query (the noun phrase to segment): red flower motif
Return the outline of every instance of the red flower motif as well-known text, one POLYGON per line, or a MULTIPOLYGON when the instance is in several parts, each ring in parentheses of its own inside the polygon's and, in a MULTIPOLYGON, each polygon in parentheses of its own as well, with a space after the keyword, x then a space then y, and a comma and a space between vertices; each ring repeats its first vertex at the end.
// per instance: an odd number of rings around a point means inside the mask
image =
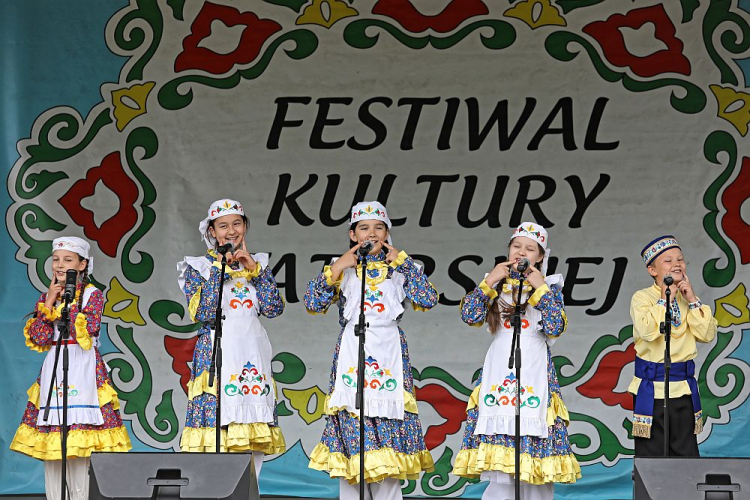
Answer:
POLYGON ((632 343, 623 351, 615 350, 608 353, 602 358, 595 372, 591 378, 577 388, 578 392, 587 398, 600 399, 608 406, 620 406, 627 410, 633 410, 633 399, 631 394, 626 391, 622 392, 616 392, 616 387, 621 377, 624 367, 635 360, 635 349, 632 343))
POLYGON ((750 262, 750 225, 742 218, 741 211, 742 206, 750 197, 750 158, 744 156, 739 174, 732 184, 726 187, 722 196, 722 202, 726 210, 721 223, 725 233, 734 241, 739 250, 742 264, 746 264, 750 262))
POLYGON ((682 54, 684 43, 675 36, 676 30, 661 3, 653 6, 633 10, 624 15, 620 14, 614 14, 605 21, 593 22, 584 27, 583 31, 598 41, 602 48, 605 56, 612 64, 621 67, 628 67, 637 75, 645 78, 664 73, 677 73, 690 76, 691 72, 690 61, 682 54), (625 27, 638 29, 647 23, 653 23, 655 27, 655 37, 666 45, 667 49, 659 50, 647 56, 639 57, 632 54, 627 48, 620 28, 625 27))
POLYGON ((87 238, 97 243, 102 252, 106 255, 114 258, 117 254, 117 249, 121 240, 136 224, 138 216, 134 206, 138 198, 138 185, 124 172, 119 152, 113 152, 106 156, 102 161, 101 165, 88 170, 85 178, 77 181, 59 201, 75 223, 82 227, 87 238), (97 183, 100 181, 116 195, 119 201, 119 211, 98 228, 94 220, 94 213, 81 206, 81 201, 90 196, 94 195, 97 183))
POLYGON ((454 434, 460 430, 462 424, 466 417, 465 409, 467 401, 458 399, 454 396, 443 386, 436 384, 429 384, 422 387, 415 387, 416 390, 417 400, 428 402, 445 421, 438 425, 433 425, 429 426, 425 435, 425 443, 427 448, 431 450, 436 448, 445 441, 446 436, 454 434))
POLYGON ((262 20, 255 14, 251 12, 241 12, 233 7, 218 5, 207 1, 191 25, 191 33, 183 41, 183 50, 177 57, 175 61, 175 71, 179 72, 192 69, 202 70, 212 74, 223 74, 229 71, 236 64, 243 65, 252 62, 258 55, 263 45, 268 38, 281 29, 280 25, 274 21, 267 19, 262 20), (211 25, 214 20, 219 20, 229 27, 240 25, 245 26, 238 45, 233 51, 227 54, 219 54, 205 47, 197 47, 201 42, 211 35, 211 25))
POLYGON ((407 0, 378 0, 371 13, 389 17, 395 20, 407 30, 413 32, 421 32, 431 29, 440 33, 446 33, 453 30, 469 18, 488 14, 489 10, 481 0, 453 0, 439 14, 432 16, 423 15, 407 0))
POLYGON ((197 335, 187 339, 182 339, 165 335, 164 342, 166 351, 173 358, 172 367, 173 371, 180 376, 180 384, 187 395, 187 384, 190 379, 190 367, 188 363, 192 361, 195 346, 199 337, 197 335))

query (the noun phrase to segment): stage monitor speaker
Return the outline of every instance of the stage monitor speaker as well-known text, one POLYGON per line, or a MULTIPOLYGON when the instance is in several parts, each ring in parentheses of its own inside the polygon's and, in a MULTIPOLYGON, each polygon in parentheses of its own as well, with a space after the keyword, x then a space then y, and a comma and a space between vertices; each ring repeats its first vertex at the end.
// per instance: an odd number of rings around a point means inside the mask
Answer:
POLYGON ((120 500, 153 499, 204 499, 259 500, 258 486, 251 453, 93 453, 91 457, 89 496, 90 500, 116 499, 120 500))
POLYGON ((750 499, 750 458, 713 458, 679 457, 641 458, 636 457, 634 461, 634 500, 731 500, 750 499))

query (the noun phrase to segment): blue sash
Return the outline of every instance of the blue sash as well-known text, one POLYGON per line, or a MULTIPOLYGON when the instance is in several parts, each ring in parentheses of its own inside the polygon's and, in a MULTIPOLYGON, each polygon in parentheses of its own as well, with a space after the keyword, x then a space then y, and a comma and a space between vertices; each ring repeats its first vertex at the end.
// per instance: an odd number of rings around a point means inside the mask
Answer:
MULTIPOLYGON (((638 416, 652 417, 654 404, 654 382, 663 382, 665 373, 664 363, 648 362, 636 356, 635 361, 635 376, 641 379, 637 394, 634 413, 638 416)), ((695 364, 693 359, 685 362, 673 363, 671 365, 669 381, 674 382, 687 381, 691 393, 694 413, 699 414, 702 410, 695 373, 695 364)))

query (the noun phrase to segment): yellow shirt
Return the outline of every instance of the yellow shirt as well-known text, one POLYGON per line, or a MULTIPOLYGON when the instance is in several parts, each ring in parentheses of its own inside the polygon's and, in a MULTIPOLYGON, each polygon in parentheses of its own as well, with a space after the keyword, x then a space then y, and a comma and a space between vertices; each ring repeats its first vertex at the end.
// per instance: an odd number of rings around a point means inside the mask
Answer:
MULTIPOLYGON (((665 306, 656 303, 661 297, 661 288, 655 284, 650 287, 637 291, 631 299, 630 313, 633 323, 633 332, 636 354, 640 358, 650 362, 664 363, 665 337, 659 331, 659 324, 664 321, 665 306)), ((671 362, 683 362, 694 359, 697 355, 696 342, 707 343, 714 339, 717 331, 717 323, 708 305, 703 305, 699 308, 690 309, 687 301, 678 290, 676 295, 682 321, 679 327, 671 326, 671 362)), ((686 381, 679 382, 670 382, 670 399, 692 394, 686 381)), ((664 399, 664 382, 654 382, 654 399, 664 399)), ((641 379, 635 376, 628 389, 630 393, 637 394, 641 379)))

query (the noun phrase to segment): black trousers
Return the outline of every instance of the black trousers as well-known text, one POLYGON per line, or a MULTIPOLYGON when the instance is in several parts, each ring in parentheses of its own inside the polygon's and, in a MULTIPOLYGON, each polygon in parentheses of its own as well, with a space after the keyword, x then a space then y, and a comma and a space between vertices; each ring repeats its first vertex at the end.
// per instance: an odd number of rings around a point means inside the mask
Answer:
MULTIPOLYGON (((691 396, 687 395, 669 400, 669 413, 670 429, 669 456, 682 457, 700 457, 697 441, 697 437, 694 433, 695 425, 693 404, 691 396)), ((654 399, 653 419, 650 439, 634 437, 636 457, 659 457, 664 455, 664 399, 654 399)), ((634 408, 636 397, 634 396, 634 408)))

